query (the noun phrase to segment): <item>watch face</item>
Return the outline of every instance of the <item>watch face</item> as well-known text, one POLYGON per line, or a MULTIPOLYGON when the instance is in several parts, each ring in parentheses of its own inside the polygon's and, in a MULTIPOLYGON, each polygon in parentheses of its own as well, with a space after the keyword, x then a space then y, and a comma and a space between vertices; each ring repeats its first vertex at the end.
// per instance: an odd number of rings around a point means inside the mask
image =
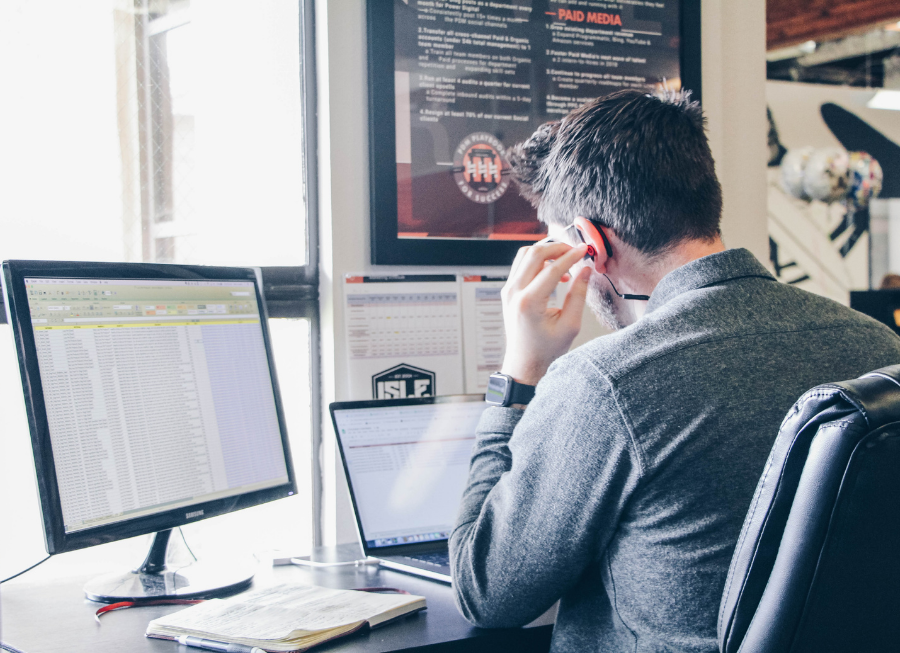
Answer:
POLYGON ((505 375, 493 374, 489 379, 485 395, 485 401, 493 404, 502 405, 506 397, 510 381, 505 375))

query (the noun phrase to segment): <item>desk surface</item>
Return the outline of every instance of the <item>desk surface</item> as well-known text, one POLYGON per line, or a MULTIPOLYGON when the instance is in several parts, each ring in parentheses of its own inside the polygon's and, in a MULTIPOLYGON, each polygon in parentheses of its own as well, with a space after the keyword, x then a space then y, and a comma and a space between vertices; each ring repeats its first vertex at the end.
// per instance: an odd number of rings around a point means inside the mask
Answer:
MULTIPOLYGON (((481 652, 505 650, 535 652, 548 650, 552 625, 540 625, 523 629, 486 630, 473 627, 458 614, 450 586, 376 567, 312 569, 291 566, 270 568, 261 566, 252 586, 259 587, 284 582, 292 582, 348 589, 371 586, 397 587, 427 598, 428 609, 385 627, 337 640, 314 649, 321 652, 364 653, 416 650, 465 651, 481 652)), ((2 586, 0 593, 0 634, 3 642, 29 653, 88 653, 123 652, 184 653, 195 651, 170 642, 147 639, 144 634, 148 621, 182 608, 178 606, 150 606, 113 612, 103 616, 99 625, 92 616, 100 604, 85 600, 82 587, 89 577, 56 581, 44 580, 29 582, 27 574, 2 586)))

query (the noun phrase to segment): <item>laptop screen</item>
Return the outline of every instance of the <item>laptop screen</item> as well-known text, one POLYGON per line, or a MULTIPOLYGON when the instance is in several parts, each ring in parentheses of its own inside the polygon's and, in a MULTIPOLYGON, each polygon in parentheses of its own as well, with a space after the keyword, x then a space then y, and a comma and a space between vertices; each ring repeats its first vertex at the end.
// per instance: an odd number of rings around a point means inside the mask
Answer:
POLYGON ((370 549, 448 539, 457 517, 461 497, 465 487, 477 423, 486 406, 481 395, 445 402, 385 405, 384 401, 352 402, 350 408, 333 405, 332 412, 363 539, 370 549))

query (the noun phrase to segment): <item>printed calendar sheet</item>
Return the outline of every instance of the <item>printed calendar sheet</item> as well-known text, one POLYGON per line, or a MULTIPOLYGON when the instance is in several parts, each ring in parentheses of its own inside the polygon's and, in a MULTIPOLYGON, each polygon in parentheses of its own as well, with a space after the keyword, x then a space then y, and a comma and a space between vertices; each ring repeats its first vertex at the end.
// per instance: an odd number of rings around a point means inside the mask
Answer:
POLYGON ((456 275, 399 275, 395 276, 347 276, 344 285, 346 338, 351 399, 384 399, 464 393, 461 299, 456 275))

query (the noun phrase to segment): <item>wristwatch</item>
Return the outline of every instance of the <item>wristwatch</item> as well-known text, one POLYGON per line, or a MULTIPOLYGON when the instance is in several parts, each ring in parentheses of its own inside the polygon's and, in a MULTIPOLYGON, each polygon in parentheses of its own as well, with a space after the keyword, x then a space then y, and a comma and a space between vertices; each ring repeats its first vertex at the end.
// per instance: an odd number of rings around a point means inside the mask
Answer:
POLYGON ((518 383, 509 375, 497 372, 490 375, 484 401, 492 405, 506 407, 516 404, 527 405, 534 396, 535 392, 535 386, 518 383))

